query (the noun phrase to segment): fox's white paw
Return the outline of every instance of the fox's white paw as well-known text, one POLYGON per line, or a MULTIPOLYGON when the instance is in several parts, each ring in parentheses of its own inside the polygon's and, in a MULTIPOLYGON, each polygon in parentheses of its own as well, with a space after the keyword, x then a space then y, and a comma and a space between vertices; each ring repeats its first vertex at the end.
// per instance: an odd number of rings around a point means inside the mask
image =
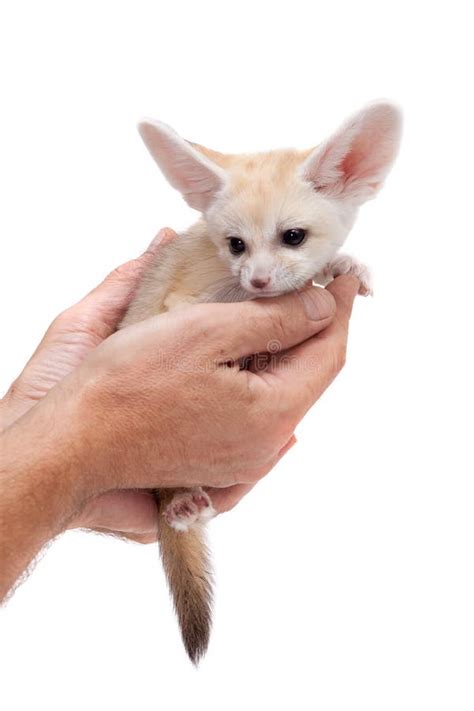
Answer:
POLYGON ((326 265, 323 271, 324 277, 329 280, 344 274, 352 274, 358 278, 361 284, 359 294, 365 296, 373 295, 372 280, 370 270, 363 264, 359 262, 349 255, 341 254, 335 257, 331 262, 326 265))
POLYGON ((209 497, 201 488, 195 488, 175 495, 166 508, 163 514, 168 525, 178 531, 186 532, 193 524, 202 523, 212 518, 216 513, 209 497))

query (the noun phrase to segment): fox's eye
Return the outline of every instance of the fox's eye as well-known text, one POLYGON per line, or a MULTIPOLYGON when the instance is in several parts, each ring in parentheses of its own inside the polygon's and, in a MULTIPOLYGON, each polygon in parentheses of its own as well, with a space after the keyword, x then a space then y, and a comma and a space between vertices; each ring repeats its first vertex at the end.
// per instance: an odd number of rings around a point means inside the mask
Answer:
POLYGON ((231 237, 229 240, 229 248, 231 253, 235 255, 239 255, 243 253, 246 247, 244 241, 239 238, 235 237, 231 237))
POLYGON ((296 228, 285 231, 282 236, 282 240, 285 245, 292 246, 299 246, 304 240, 306 236, 306 231, 300 228, 296 228))

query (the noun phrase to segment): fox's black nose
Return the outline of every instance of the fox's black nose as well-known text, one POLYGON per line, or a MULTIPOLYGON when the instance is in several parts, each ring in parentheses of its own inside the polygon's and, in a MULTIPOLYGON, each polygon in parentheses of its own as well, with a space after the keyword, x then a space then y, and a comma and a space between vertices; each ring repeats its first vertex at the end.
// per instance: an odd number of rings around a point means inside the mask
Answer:
POLYGON ((269 278, 265 279, 261 278, 252 278, 250 282, 253 287, 258 289, 262 289, 266 287, 269 284, 270 280, 269 278))

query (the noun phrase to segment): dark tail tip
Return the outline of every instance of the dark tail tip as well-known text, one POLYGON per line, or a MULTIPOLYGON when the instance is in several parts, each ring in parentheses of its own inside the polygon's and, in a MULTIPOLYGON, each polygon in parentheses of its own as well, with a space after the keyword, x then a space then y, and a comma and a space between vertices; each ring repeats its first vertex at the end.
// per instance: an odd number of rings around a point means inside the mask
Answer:
POLYGON ((205 594, 200 596, 196 599, 194 594, 188 602, 191 604, 186 604, 178 610, 178 614, 181 630, 183 642, 187 653, 192 663, 197 666, 207 650, 209 642, 212 622, 212 594, 209 583, 207 581, 204 586, 205 594))
POLYGON ((187 639, 183 637, 183 640, 186 651, 190 660, 195 667, 198 667, 202 657, 206 654, 208 646, 209 638, 209 634, 207 634, 207 639, 202 638, 198 640, 194 639, 193 640, 187 639))
MULTIPOLYGON (((212 575, 210 561, 205 539, 205 532, 203 526, 194 526, 185 532, 176 531, 167 524, 163 516, 159 515, 158 523, 161 555, 178 619, 184 645, 191 662, 197 666, 208 647, 212 620, 212 575)), ((160 512, 166 501, 166 494, 160 498, 160 512)), ((173 496, 171 491, 167 496, 173 496)))

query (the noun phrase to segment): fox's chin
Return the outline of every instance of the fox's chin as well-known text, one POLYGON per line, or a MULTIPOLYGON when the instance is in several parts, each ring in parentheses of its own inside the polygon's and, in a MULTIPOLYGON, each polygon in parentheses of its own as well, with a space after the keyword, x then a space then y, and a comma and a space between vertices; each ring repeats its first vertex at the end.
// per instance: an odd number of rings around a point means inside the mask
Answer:
POLYGON ((294 290, 293 288, 265 290, 261 289, 253 289, 242 287, 247 295, 249 299, 262 298, 271 298, 279 296, 294 290))
POLYGON ((254 289, 241 285, 241 287, 246 294, 248 294, 248 298, 252 299, 259 298, 271 298, 276 297, 302 289, 312 284, 314 280, 310 279, 305 279, 290 285, 286 285, 279 288, 275 287, 267 289, 254 289))

